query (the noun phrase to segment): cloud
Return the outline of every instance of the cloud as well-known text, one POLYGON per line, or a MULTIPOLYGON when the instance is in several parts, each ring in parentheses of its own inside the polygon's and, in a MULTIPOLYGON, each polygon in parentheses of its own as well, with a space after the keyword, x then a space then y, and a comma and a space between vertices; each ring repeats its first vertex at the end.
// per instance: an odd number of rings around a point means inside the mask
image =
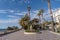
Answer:
POLYGON ((7 10, 0 10, 0 13, 7 13, 7 10))
MULTIPOLYGON (((38 18, 38 15, 37 15, 39 11, 40 10, 33 10, 31 13, 31 19, 36 18, 38 18)), ((51 19, 50 16, 49 11, 47 9, 43 14, 43 16, 45 20, 50 19, 51 19)))
POLYGON ((17 18, 17 17, 13 15, 9 15, 6 17, 13 18, 17 18))
POLYGON ((12 10, 0 10, 0 13, 13 13, 18 11, 12 10))
POLYGON ((10 23, 14 23, 14 24, 18 22, 18 19, 10 19, 8 20, 0 20, 0 24, 5 24, 10 23))
MULTIPOLYGON (((47 20, 51 20, 51 18, 49 10, 45 10, 47 11, 44 13, 44 18, 47 20)), ((51 9, 53 14, 53 18, 54 16, 54 12, 58 11, 60 8, 55 8, 57 9, 51 9)))
POLYGON ((14 14, 19 16, 21 15, 24 15, 28 12, 18 12, 14 14))
POLYGON ((25 14, 17 13, 15 15, 21 16, 19 15, 23 15, 25 14))
POLYGON ((31 13, 31 19, 36 18, 38 18, 37 13, 38 15, 38 10, 33 10, 31 13))
MULTIPOLYGON (((38 15, 38 10, 32 10, 30 13, 30 15, 31 19, 36 18, 38 18, 37 13, 38 15)), ((27 12, 28 13, 27 11, 22 11, 24 12, 18 12, 14 14, 19 16, 22 15, 24 16, 27 12)))
MULTIPOLYGON (((9 10, 7 11, 13 12, 14 12, 14 15, 7 15, 7 17, 15 19, 13 20, 0 20, 0 23, 11 23, 13 22, 11 21, 16 22, 18 21, 14 18, 19 18, 17 16, 23 15, 23 16, 28 12, 26 11, 19 12, 12 10, 13 11, 9 10)), ((39 10, 32 10, 30 14, 31 18, 31 19, 35 18, 39 18, 38 17, 37 15, 39 10)), ((50 18, 50 15, 48 10, 44 13, 44 17, 45 19, 50 18)), ((0 10, 1 11, 5 11, 7 10, 0 10)))
POLYGON ((0 10, 0 13, 13 13, 18 11, 20 10, 15 11, 17 10, 11 10, 7 9, 9 10, 0 10))
POLYGON ((16 12, 14 10, 9 10, 8 12, 12 13, 16 12))
POLYGON ((38 13, 39 10, 33 10, 32 13, 38 13))

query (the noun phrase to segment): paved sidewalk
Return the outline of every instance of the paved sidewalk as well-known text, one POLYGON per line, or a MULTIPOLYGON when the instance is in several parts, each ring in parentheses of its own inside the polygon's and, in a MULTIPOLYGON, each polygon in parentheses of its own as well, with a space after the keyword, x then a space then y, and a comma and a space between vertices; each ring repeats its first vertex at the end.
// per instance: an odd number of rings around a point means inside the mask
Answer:
POLYGON ((0 40, 60 40, 60 35, 58 35, 51 33, 48 31, 42 31, 42 33, 40 34, 26 35, 24 35, 24 31, 22 30, 19 31, 11 34, 6 35, 2 37, 0 37, 0 40))

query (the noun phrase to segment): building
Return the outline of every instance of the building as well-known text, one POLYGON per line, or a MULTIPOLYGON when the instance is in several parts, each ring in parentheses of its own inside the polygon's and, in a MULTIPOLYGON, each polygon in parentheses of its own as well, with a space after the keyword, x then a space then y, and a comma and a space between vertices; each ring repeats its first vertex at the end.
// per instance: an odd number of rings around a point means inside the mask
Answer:
POLYGON ((56 28, 60 27, 60 8, 57 9, 53 11, 53 16, 54 22, 58 23, 59 24, 54 26, 56 26, 56 28))
POLYGON ((59 8, 55 10, 54 9, 53 14, 54 22, 60 23, 60 8, 59 8))

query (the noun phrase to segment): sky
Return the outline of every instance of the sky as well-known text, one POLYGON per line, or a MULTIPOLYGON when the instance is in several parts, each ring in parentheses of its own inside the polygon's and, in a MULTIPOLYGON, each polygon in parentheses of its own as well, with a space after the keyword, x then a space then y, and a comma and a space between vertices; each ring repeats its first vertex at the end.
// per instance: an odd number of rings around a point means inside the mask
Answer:
MULTIPOLYGON (((21 27, 18 22, 19 22, 19 20, 23 17, 24 17, 25 14, 28 13, 27 11, 27 7, 29 4, 31 8, 31 12, 30 10, 31 14, 30 12, 31 19, 39 17, 36 15, 38 14, 38 10, 43 9, 45 10, 44 16, 46 20, 50 20, 50 14, 49 16, 48 12, 49 14, 47 1, 39 0, 0 0, 0 29, 3 29, 8 27, 9 26, 18 26, 20 28, 21 27)), ((60 8, 60 4, 59 6, 60 2, 60 0, 51 0, 51 6, 52 10, 54 10, 58 8, 60 8)))

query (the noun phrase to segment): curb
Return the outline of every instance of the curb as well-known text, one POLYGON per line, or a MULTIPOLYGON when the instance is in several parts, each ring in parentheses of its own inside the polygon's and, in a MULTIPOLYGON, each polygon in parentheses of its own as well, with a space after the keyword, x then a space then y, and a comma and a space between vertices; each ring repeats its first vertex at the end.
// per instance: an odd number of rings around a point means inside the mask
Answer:
POLYGON ((32 34, 30 35, 35 34, 37 33, 32 33, 24 32, 24 34, 29 34, 27 35, 32 34))
POLYGON ((60 33, 55 33, 57 32, 48 31, 51 33, 58 35, 60 35, 60 33))

